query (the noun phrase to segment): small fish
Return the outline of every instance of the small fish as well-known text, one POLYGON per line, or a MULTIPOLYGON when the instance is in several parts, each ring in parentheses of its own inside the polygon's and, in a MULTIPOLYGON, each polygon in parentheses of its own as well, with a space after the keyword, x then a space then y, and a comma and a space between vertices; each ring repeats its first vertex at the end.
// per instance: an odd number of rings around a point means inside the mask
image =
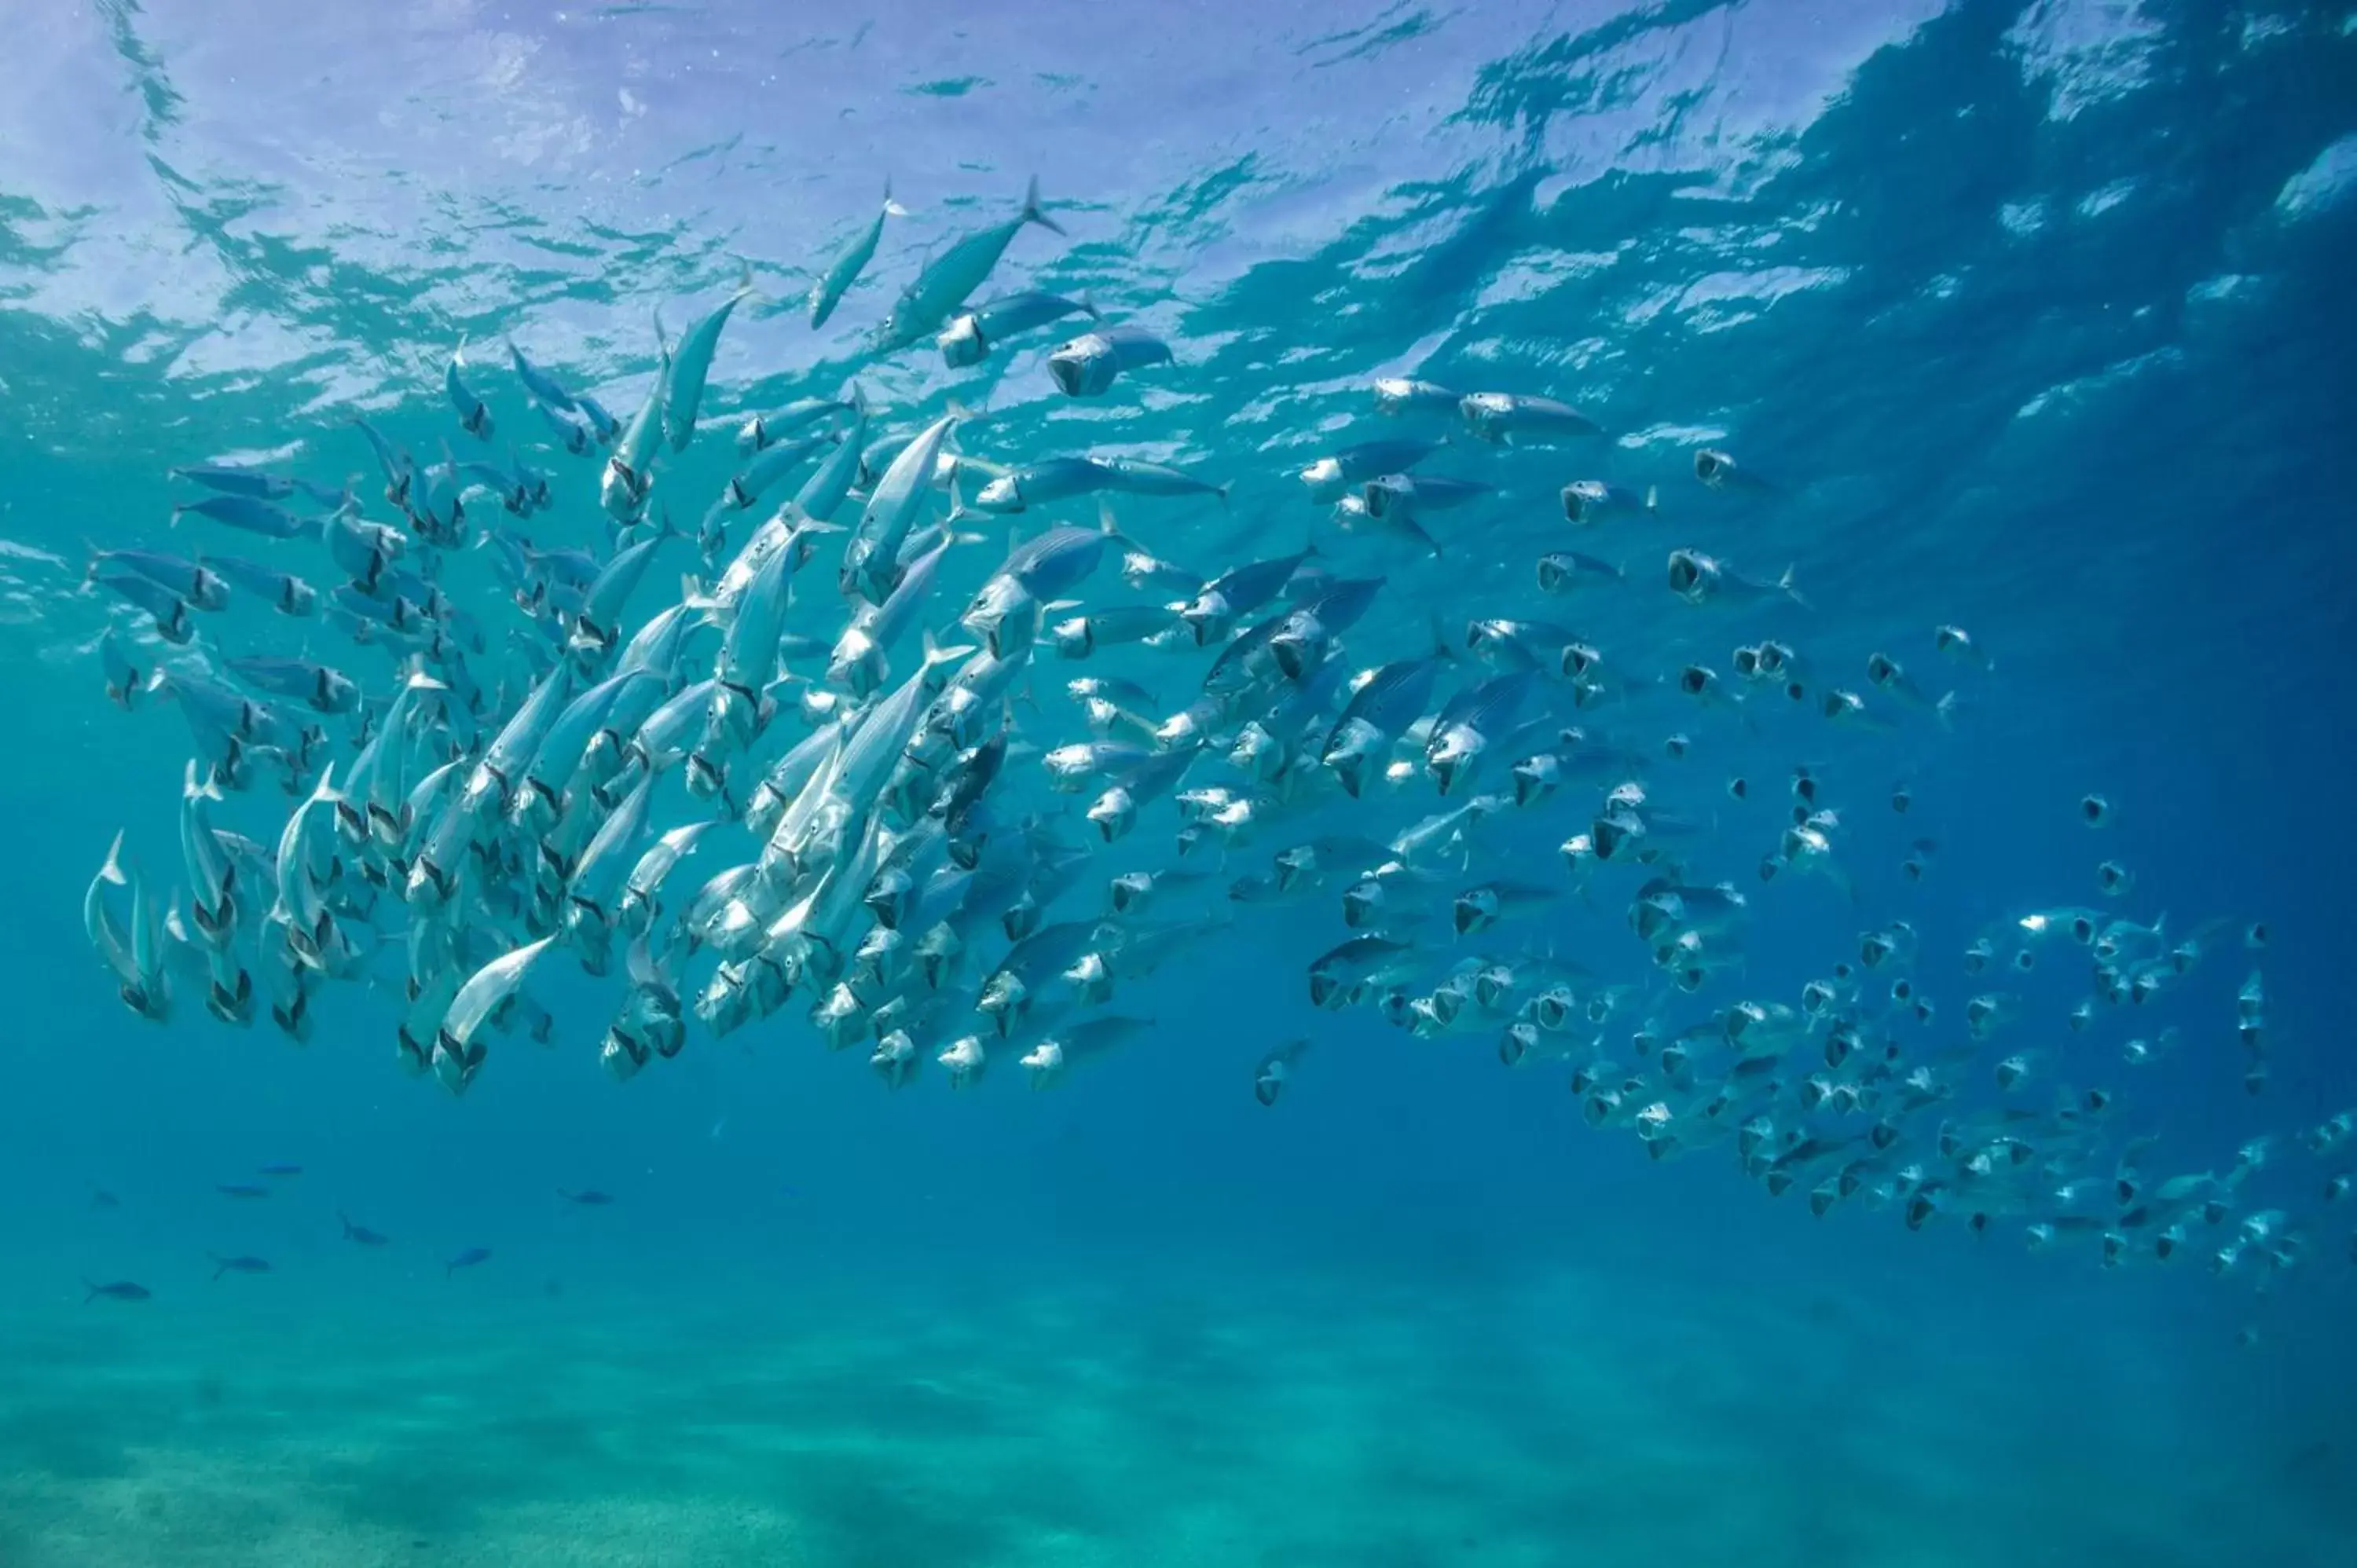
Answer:
POLYGON ((1986 671, 1994 669, 1994 664, 1975 639, 1963 628, 1953 625, 1942 625, 1934 629, 1934 643, 1939 651, 1952 660, 1986 671))
POLYGON ((1383 438, 1346 446, 1305 467, 1297 475, 1314 501, 1327 504, 1370 479, 1406 471, 1445 446, 1443 442, 1409 438, 1383 438))
POLYGON ((256 656, 229 660, 226 668, 247 684, 270 694, 301 701, 317 713, 336 714, 352 712, 360 701, 359 685, 340 671, 300 659, 256 656))
POLYGON ((1458 407, 1469 430, 1480 439, 1496 445, 1525 446, 1601 434, 1599 425, 1570 406, 1550 398, 1496 392, 1475 392, 1461 398, 1458 407))
POLYGON ((1295 1038, 1275 1047, 1261 1058, 1254 1069, 1254 1089, 1255 1099, 1263 1107, 1273 1107, 1292 1080, 1296 1066, 1311 1044, 1307 1038, 1295 1038))
POLYGON ((1048 361, 1049 373, 1060 391, 1070 398, 1092 397, 1103 393, 1123 372, 1153 364, 1171 362, 1173 357, 1168 343, 1142 328, 1122 326, 1101 326, 1052 349, 1048 361))
POLYGON ((599 1189, 588 1188, 577 1190, 558 1189, 557 1196, 568 1202, 584 1207, 608 1207, 616 1201, 613 1196, 599 1189))
POLYGON ((216 1266, 212 1278, 217 1281, 226 1273, 231 1272, 255 1274, 272 1273, 272 1265, 268 1261, 255 1256, 244 1255, 223 1257, 217 1254, 208 1254, 216 1266))
POLYGON ((745 418, 735 437, 738 453, 751 456, 839 411, 849 411, 854 405, 834 398, 803 398, 770 412, 755 413, 745 418))
POLYGON ((239 590, 255 596, 281 615, 298 618, 308 618, 316 612, 318 596, 316 589, 303 578, 269 565, 240 558, 208 554, 199 557, 200 564, 239 590))
POLYGON ((992 350, 1008 338, 1083 312, 1092 319, 1102 319, 1096 306, 1085 298, 1077 301, 1047 293, 1028 292, 1000 296, 952 317, 935 338, 947 368, 959 369, 980 363, 992 350))
POLYGON ((888 352, 910 345, 935 332, 948 317, 988 276, 1021 229, 1034 223, 1061 236, 1064 231, 1043 212, 1036 177, 1029 181, 1021 209, 1012 220, 961 237, 933 255, 902 293, 876 335, 878 351, 888 352))
POLYGON ((1537 584, 1543 592, 1557 596, 1568 594, 1591 584, 1626 581, 1623 569, 1595 557, 1572 550, 1552 552, 1539 559, 1536 570, 1537 584))
POLYGON ((1714 604, 1755 604, 1781 597, 1806 608, 1807 604, 1793 585, 1793 572, 1790 567, 1773 583, 1760 582, 1741 575, 1725 562, 1689 548, 1672 551, 1668 558, 1667 575, 1672 591, 1689 604, 1699 606, 1714 604))
POLYGON ((170 589, 146 576, 128 572, 100 573, 93 580, 98 585, 107 588, 149 616, 156 633, 167 642, 185 646, 195 634, 188 603, 170 589))
POLYGON ((173 467, 167 471, 172 478, 188 480, 220 493, 264 499, 280 499, 291 495, 296 487, 294 479, 258 469, 229 465, 195 464, 173 467))
POLYGON ((1594 526, 1618 518, 1656 515, 1658 509, 1658 492, 1652 486, 1641 492, 1598 480, 1577 480, 1564 486, 1559 494, 1566 521, 1576 526, 1594 526))
POLYGON ((194 609, 215 613, 226 607, 230 598, 228 583, 199 563, 171 555, 134 550, 101 550, 92 546, 87 577, 95 579, 101 573, 134 575, 145 577, 174 594, 194 609))
POLYGON ((463 365, 463 339, 446 366, 444 388, 446 399, 458 415, 461 426, 467 433, 487 442, 493 436, 494 425, 487 403, 467 386, 460 374, 463 365))
POLYGON ((892 199, 889 180, 886 180, 881 205, 871 220, 813 285, 808 300, 810 323, 813 328, 823 327, 844 295, 875 255, 888 217, 907 217, 907 210, 892 199))
POLYGON ((134 1282, 123 1281, 102 1283, 94 1283, 85 1279, 83 1283, 88 1293, 84 1299, 84 1305, 101 1298, 127 1302, 145 1302, 152 1299, 152 1293, 147 1287, 134 1282))
POLYGON ((544 410, 562 413, 570 413, 578 407, 575 396, 529 360, 511 339, 507 344, 516 373, 530 395, 544 410))
POLYGON ((1695 450, 1692 465, 1696 478, 1705 487, 1717 491, 1731 491, 1759 495, 1774 495, 1781 488, 1738 463, 1734 456, 1723 449, 1706 447, 1695 450))
POLYGON ((1394 527, 1429 512, 1450 510, 1495 492, 1496 487, 1483 481, 1440 476, 1394 473, 1372 478, 1361 488, 1365 513, 1371 518, 1394 527))
POLYGON ((248 1184, 216 1184, 215 1190, 224 1196, 236 1199, 250 1200, 265 1198, 270 1196, 270 1189, 265 1187, 248 1184))
POLYGON ((662 423, 673 451, 684 451, 697 428, 697 413, 720 334, 739 305, 757 295, 748 268, 736 292, 693 325, 682 338, 671 358, 665 375, 662 402, 662 423))
POLYGON ((342 1239, 365 1247, 381 1247, 390 1244, 390 1239, 382 1234, 352 1221, 339 1211, 338 1217, 341 1229, 342 1239))
POLYGON ((217 494, 194 502, 174 504, 171 516, 175 524, 182 514, 194 513, 243 531, 275 539, 316 537, 320 526, 317 521, 301 519, 272 502, 250 496, 217 494))
POLYGON ((1438 413, 1461 414, 1461 394, 1428 381, 1394 377, 1376 380, 1372 388, 1377 413, 1394 416, 1413 413, 1438 413))
POLYGON ((107 697, 126 711, 135 708, 147 688, 150 673, 140 667, 114 627, 110 626, 101 635, 100 649, 107 697))
POLYGON ((446 1278, 459 1270, 475 1267, 488 1261, 492 1255, 489 1249, 479 1247, 469 1247, 460 1251, 446 1262, 446 1278))
POLYGON ((282 1179, 288 1179, 302 1176, 305 1168, 302 1165, 290 1163, 271 1163, 257 1166, 257 1173, 265 1176, 282 1179))

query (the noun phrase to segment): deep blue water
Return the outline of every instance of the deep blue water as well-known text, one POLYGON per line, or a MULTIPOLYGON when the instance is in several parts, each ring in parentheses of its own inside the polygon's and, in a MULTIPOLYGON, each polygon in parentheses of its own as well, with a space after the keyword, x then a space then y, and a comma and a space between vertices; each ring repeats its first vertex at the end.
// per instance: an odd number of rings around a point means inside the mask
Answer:
MULTIPOLYGON (((16 16, 0 146, 0 646, 13 676, 5 1092, 0 1109, 0 1564, 763 1563, 829 1564, 2343 1563, 2357 1559, 2356 1210, 2298 1139, 2357 1099, 2348 1043, 2352 514, 2341 459, 2356 405, 2357 45, 2342 15, 2201 5, 1118 6, 1034 3, 951 23, 914 4, 791 18, 749 5, 491 8, 457 0, 399 9, 105 4, 16 16), (1633 1007, 1678 1027, 1740 996, 1791 998, 1884 920, 1911 920, 1944 1039, 1976 990, 2018 990, 2025 1017, 1998 1048, 2048 1051, 2058 1083, 2115 1094, 2101 1159, 2149 1133, 2153 1174, 2228 1169, 2247 1140, 2279 1138, 2245 1208, 2284 1208, 2304 1250, 2265 1293, 2194 1258, 2104 1271, 2085 1245, 2029 1253, 2020 1230, 1771 1199, 1722 1146, 1671 1162, 1583 1121, 1560 1066, 1500 1067, 1490 1029, 1434 1041, 1305 1003, 1302 968, 1345 934, 1328 896, 1260 910, 1121 999, 1157 1030, 1046 1093, 1006 1062, 967 1094, 931 1077, 896 1095, 788 1013, 614 1085, 594 1065, 606 993, 551 974, 552 1047, 505 1040, 464 1099, 395 1069, 387 994, 331 988, 313 1042, 126 1013, 78 926, 81 896, 114 832, 167 868, 188 734, 166 703, 107 704, 95 639, 121 607, 82 585, 85 546, 245 547, 167 522, 176 463, 261 461, 331 485, 370 466, 354 412, 429 457, 457 433, 437 387, 451 346, 514 340, 627 417, 656 366, 651 310, 674 331, 732 288, 744 263, 766 293, 722 338, 707 413, 860 385, 896 439, 961 399, 974 456, 1117 450, 1234 482, 1230 506, 1125 500, 1124 526, 1199 570, 1300 547, 1390 574, 1368 660, 1412 652, 1426 613, 1548 617, 1660 672, 1773 632, 1846 685, 1883 648, 1960 706, 1861 736, 1764 703, 1698 713, 1664 695, 1599 721, 1657 757, 1654 786, 1708 822, 1698 879, 1747 878, 1759 912, 1742 974, 1633 1007), (927 346, 871 363, 866 336, 931 247, 1010 214, 1032 173, 1069 236, 1018 234, 990 285, 1074 293, 1169 338, 1177 359, 1084 405, 1054 395, 1038 340, 954 375, 927 346), (1455 446, 1427 465, 1501 487, 1458 513, 1438 563, 1336 533, 1291 473, 1340 444, 1387 434, 1365 386, 1399 374, 1573 401, 1610 435, 1568 450, 1455 446), (2157 1009, 2067 1027, 2085 970, 2061 948, 2021 982, 1965 977, 1964 944, 2030 909, 2092 904, 2176 930, 2232 922, 2157 1009), (1804 763, 1829 780, 1857 891, 1754 874, 1804 763), (1798 581, 1811 607, 1715 619, 1661 585, 1676 545, 1798 581), (823 330, 798 302, 889 180, 910 211, 823 330), (1661 489, 1661 515, 1570 534, 1555 490, 1581 476, 1661 489), (1629 566, 1592 609, 1535 595, 1530 562, 1570 545, 1629 566), (2233 998, 2255 965, 2267 979, 2269 1079, 2246 1093, 2233 998), (1722 445, 1781 484, 1766 500, 1711 496, 1691 476, 1698 445, 1722 445), (1317 1043, 1276 1108, 1248 1092, 1262 1051, 1302 1034, 1317 1043), (1994 670, 1943 666, 1936 624, 1969 627, 1994 670), (2182 1048, 2131 1069, 2121 1043, 2173 1023, 2182 1048), (210 1253, 267 1256, 272 1274, 211 1279, 210 1253), (84 1305, 82 1282, 124 1279, 156 1299, 84 1305), (381 1251, 340 1240, 339 1209, 393 1238, 381 1251), (2134 870, 2128 896, 2096 894, 2100 860, 2134 870), (1939 848, 1921 886, 1898 867, 1923 837, 1939 848), (2100 834, 2076 821, 2089 790, 2117 808, 2100 834)), ((1649 979, 1622 916, 1638 877, 1613 866, 1544 915, 1544 941, 1617 981, 1649 979)), ((344 662, 381 689, 386 662, 239 607, 208 638, 344 662)), ((526 447, 558 477, 549 535, 603 549, 590 466, 526 447)), ((1514 818, 1490 860, 1555 877, 1570 809, 1514 818)), ((736 461, 708 432, 659 481, 686 523, 736 461)), ((1299 830, 1392 832, 1440 803, 1424 785, 1299 830)), ((1167 806, 1103 870, 1173 863, 1167 806)), ((502 366, 478 373, 506 434, 539 432, 502 366)), ((1052 661, 1041 657, 1040 744, 1078 734, 1052 661)), ((286 805, 267 783, 224 811, 273 835, 286 805)), ((1287 822, 1226 856, 1240 875, 1299 833, 1287 822)), ((828 571, 803 584, 813 631, 840 622, 828 571)), ((942 596, 962 600, 998 555, 996 528, 942 596)))

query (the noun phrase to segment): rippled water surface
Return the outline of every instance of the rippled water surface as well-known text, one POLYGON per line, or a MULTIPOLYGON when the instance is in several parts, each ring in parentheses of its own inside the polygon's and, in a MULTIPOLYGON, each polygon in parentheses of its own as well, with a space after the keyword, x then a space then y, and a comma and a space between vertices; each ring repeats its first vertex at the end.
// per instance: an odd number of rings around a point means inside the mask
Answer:
MULTIPOLYGON (((2315 1565, 2357 1562, 2357 1203, 2329 1119, 2354 1103, 2348 585, 2357 383, 2357 12, 2194 4, 16 5, 0 98, 0 657, 10 671, 0 1098, 0 1564, 2315 1565), (1309 962, 1348 936, 1335 885, 1274 906, 1220 892, 1310 838, 1389 836, 1450 801, 1415 781, 1352 801, 1332 789, 1181 862, 1168 801, 1092 855, 1068 911, 1093 916, 1113 873, 1180 866, 1215 873, 1196 911, 1234 916, 1126 990, 1154 1027, 1039 1093, 1005 1060, 953 1092, 929 1066, 889 1094, 802 1021, 808 1000, 618 1084, 597 1069, 614 985, 564 967, 533 984, 551 1033, 503 1037, 463 1099, 403 1074, 402 923, 368 978, 320 992, 311 1040, 206 1018, 197 995, 161 1027, 133 1016, 76 922, 109 840, 173 881, 188 729, 163 697, 109 704, 98 643, 108 627, 170 663, 118 597, 86 581, 92 549, 274 553, 326 589, 335 570, 303 541, 257 542, 189 517, 176 465, 229 462, 359 494, 397 521, 357 415, 429 463, 483 456, 547 468, 542 546, 611 551, 594 464, 549 440, 510 371, 505 342, 627 418, 673 338, 750 275, 703 400, 711 424, 656 479, 683 529, 740 466, 732 416, 856 385, 891 449, 953 406, 980 466, 1053 453, 1172 463, 1230 488, 1224 500, 1115 498, 1125 532, 1200 575, 1312 546, 1334 576, 1385 577, 1380 607, 1345 641, 1354 665, 1425 652, 1435 627, 1520 617, 1560 624, 1647 684, 1592 715, 1547 671, 1549 715, 1641 754, 1629 770, 1696 830, 1684 880, 1746 890, 1750 930, 1741 964, 1688 994, 1649 962, 1626 911, 1650 870, 1598 867, 1576 890, 1556 846, 1594 816, 1601 783, 1504 809, 1489 837, 1440 860, 1424 986, 1462 955, 1577 961, 1616 1000, 1595 1045, 1500 1064, 1505 1014, 1439 1038, 1311 1008, 1309 962), (1964 1191, 1951 1142, 2033 1106, 2055 1183, 2214 1173, 2233 1201, 2158 1263, 2141 1220, 2025 1246, 2046 1198, 1772 1197, 1727 1142, 1650 1159, 1630 1126, 1592 1127, 1571 1071, 1654 1072, 1653 1044, 1743 998, 1797 1004, 1861 934, 1904 920, 1934 1020, 1905 1036, 1960 1089, 1907 1114, 1904 1149, 1964 1191), (1064 233, 1026 228, 978 295, 1058 292, 1168 341, 1170 363, 1127 372, 1107 396, 1068 399, 1044 367, 1064 327, 951 371, 929 341, 889 356, 872 336, 895 298, 959 236, 1012 217, 1034 176, 1064 233), (1438 554, 1338 526, 1296 476, 1339 447, 1405 432, 1449 437, 1421 470, 1496 488, 1426 520, 1438 554), (2093 906, 2204 953, 2150 1004, 2099 1004, 2066 938, 2005 973, 2029 911, 2093 906), (1567 445, 1493 446, 1452 415, 1384 420, 1369 385, 1380 376, 1561 398, 1602 434, 1567 445), (1659 685, 1781 638, 1803 656, 1813 695, 1695 704, 1659 685), (1822 781, 1849 887, 1759 873, 1785 825, 1796 768, 1822 781), (1675 547, 1764 580, 1790 567, 1806 605, 1695 611, 1664 580, 1675 547), (1471 942, 1448 935, 1447 896, 1478 876, 1524 876, 1550 891, 1544 913, 1471 942), (888 183, 907 211, 823 328, 801 305, 888 183), (1872 692, 1873 728, 1829 724, 1814 709, 1897 656, 1923 687, 1957 694, 1946 720, 1872 692), (1602 478, 1659 499, 1652 513, 1573 530, 1557 492, 1602 478), (1626 571, 1593 598, 1534 584, 1544 553, 1576 547, 1626 571), (441 392, 463 341, 499 430, 473 443, 441 392), (1722 448, 1774 482, 1715 493, 1695 480, 1696 448, 1722 448), (1254 1068, 1280 1042, 1311 1040, 1274 1106, 1255 1101, 1254 1068), (2265 1053, 2237 1043, 2237 993, 2264 972, 2265 1053), (1999 1038, 1964 1027, 1976 994, 2018 996, 1999 1038), (1959 624, 1992 667, 1943 661, 1932 628, 1959 624), (136 1281, 145 1301, 82 1300, 86 1283, 136 1281), (2001 1058, 2027 1053, 2029 1090, 1996 1091, 2001 1058), (1994 932, 1997 974, 1958 956, 1994 932)), ((1091 797, 1049 794, 1041 750, 1086 736, 1062 682, 1118 672, 1185 705, 1211 655, 1122 649, 1083 666, 1044 649, 1009 711, 1008 812, 1071 813, 1091 797)), ((513 711, 533 636, 484 547, 452 552, 443 582, 489 633, 479 673, 497 718, 513 711)), ((201 617, 198 650, 306 655, 348 669, 373 700, 394 663, 327 621, 201 617)), ((939 630, 999 563, 1012 524, 1095 521, 1094 499, 961 521, 939 630)), ((829 640, 842 625, 833 555, 806 569, 791 629, 829 640)), ((273 844, 291 802, 265 778, 219 809, 273 844)), ((686 544, 666 545, 635 618, 678 600, 686 544)), ((1139 598, 1107 568, 1076 595, 1085 609, 1139 598)))

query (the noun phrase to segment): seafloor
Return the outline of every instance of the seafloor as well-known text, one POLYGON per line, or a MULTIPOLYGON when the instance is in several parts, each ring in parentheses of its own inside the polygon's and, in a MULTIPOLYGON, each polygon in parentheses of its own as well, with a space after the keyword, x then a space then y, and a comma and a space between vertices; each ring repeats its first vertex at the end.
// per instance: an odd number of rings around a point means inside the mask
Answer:
POLYGON ((529 1568, 603 1564, 843 1568, 2009 1568, 2349 1567, 2357 1533, 2346 1416, 2218 1399, 2223 1378, 2297 1396, 2297 1369, 2224 1344, 2171 1358, 2130 1321, 2101 1333, 2110 1283, 2092 1276, 2042 1321, 1897 1280, 1858 1299, 1788 1279, 1687 1283, 1637 1267, 1499 1268, 1492 1254, 1377 1269, 1149 1251, 1142 1256, 941 1272, 770 1280, 724 1301, 690 1279, 564 1284, 513 1259, 470 1277, 408 1264, 364 1299, 284 1275, 194 1283, 145 1305, 16 1300, 0 1321, 0 1563, 9 1568, 529 1568))

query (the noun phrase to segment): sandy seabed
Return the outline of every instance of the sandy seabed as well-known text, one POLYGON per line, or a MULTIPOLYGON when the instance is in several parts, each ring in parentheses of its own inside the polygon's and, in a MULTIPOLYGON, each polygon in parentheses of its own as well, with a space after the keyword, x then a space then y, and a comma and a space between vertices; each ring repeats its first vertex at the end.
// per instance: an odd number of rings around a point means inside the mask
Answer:
POLYGON ((2357 1502, 2343 1446, 2292 1431, 2228 1439, 2132 1359, 2027 1367, 2019 1346, 1917 1332, 1827 1299, 1732 1294, 1577 1271, 1408 1283, 1341 1272, 1192 1271, 1176 1262, 1109 1279, 989 1281, 931 1297, 912 1283, 799 1290, 684 1306, 637 1293, 447 1291, 320 1298, 234 1279, 183 1300, 27 1308, 0 1319, 0 1563, 8 1568, 376 1568, 386 1565, 862 1568, 1955 1568, 2258 1563, 2338 1568, 2357 1561, 2357 1502))

